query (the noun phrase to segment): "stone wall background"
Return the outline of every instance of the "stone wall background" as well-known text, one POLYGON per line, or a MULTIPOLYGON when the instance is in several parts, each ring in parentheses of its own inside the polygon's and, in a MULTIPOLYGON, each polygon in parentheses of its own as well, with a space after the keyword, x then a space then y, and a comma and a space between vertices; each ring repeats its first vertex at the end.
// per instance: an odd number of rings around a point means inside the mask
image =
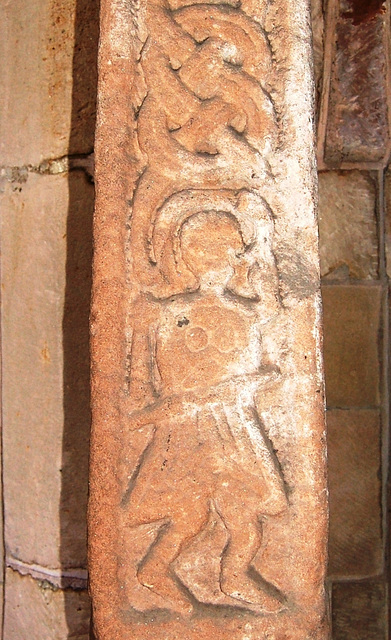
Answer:
MULTIPOLYGON (((88 320, 91 275, 93 190, 91 174, 96 93, 96 59, 98 35, 98 0, 7 0, 0 5, 0 59, 4 62, 0 79, 0 146, 2 394, 4 553, 3 609, 3 640, 87 640, 90 610, 87 592, 85 511, 87 495, 89 417, 88 320)), ((330 554, 329 581, 334 640, 384 640, 387 636, 387 522, 388 426, 389 278, 391 267, 391 184, 389 126, 389 6, 379 0, 329 0, 325 7, 320 0, 312 0, 318 113, 320 224, 320 246, 324 302, 326 390, 328 411, 330 494, 330 554)))
POLYGON ((329 584, 333 640, 383 640, 388 637, 388 612, 387 589, 389 555, 388 520, 389 397, 389 276, 391 272, 391 255, 388 251, 391 185, 387 168, 390 155, 389 121, 390 93, 389 61, 390 21, 389 4, 380 0, 327 0, 322 7, 321 0, 313 0, 313 12, 317 92, 320 248, 324 315, 324 349, 328 436, 330 507, 329 584))
POLYGON ((0 135, 0 189, 2 270, 3 452, 3 470, 5 570, 3 638, 10 640, 63 640, 69 638, 85 640, 89 637, 90 604, 87 593, 86 515, 90 416, 89 405, 89 311, 91 282, 93 187, 89 173, 94 137, 97 72, 98 3, 94 0, 14 0, 2 2, 0 8, 1 110, 0 135))

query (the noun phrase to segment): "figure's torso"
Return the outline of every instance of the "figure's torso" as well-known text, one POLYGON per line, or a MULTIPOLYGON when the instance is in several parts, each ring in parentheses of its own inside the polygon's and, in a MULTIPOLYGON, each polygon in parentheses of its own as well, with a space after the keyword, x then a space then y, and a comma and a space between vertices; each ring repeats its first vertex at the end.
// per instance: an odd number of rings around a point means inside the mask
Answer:
POLYGON ((161 319, 156 330, 156 363, 161 381, 161 389, 164 395, 215 385, 234 376, 253 373, 258 370, 260 362, 260 341, 254 312, 230 301, 223 301, 216 296, 195 297, 186 301, 175 300, 162 310, 161 319))

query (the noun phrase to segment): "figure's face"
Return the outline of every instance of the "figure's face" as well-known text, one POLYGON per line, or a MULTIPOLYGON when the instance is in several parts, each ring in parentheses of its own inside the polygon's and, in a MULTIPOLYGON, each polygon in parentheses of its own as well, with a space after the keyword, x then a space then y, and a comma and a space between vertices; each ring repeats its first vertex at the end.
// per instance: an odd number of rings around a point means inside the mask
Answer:
POLYGON ((181 231, 181 245, 183 258, 193 273, 200 278, 212 272, 221 275, 232 272, 236 257, 243 252, 244 248, 237 222, 227 214, 216 212, 204 212, 195 215, 188 219, 184 224, 181 231))

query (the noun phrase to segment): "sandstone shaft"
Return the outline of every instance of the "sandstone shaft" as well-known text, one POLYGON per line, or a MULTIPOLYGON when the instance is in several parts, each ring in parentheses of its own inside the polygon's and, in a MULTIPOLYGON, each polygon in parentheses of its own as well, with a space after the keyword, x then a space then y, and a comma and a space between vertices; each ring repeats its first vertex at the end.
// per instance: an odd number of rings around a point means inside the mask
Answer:
POLYGON ((92 398, 91 493, 89 513, 90 567, 96 637, 100 640, 161 639, 324 639, 327 635, 324 593, 326 507, 322 360, 321 356, 319 275, 314 176, 312 54, 308 11, 299 0, 233 0, 202 2, 191 0, 102 0, 101 9, 99 109, 96 150, 96 203, 92 338, 92 398))

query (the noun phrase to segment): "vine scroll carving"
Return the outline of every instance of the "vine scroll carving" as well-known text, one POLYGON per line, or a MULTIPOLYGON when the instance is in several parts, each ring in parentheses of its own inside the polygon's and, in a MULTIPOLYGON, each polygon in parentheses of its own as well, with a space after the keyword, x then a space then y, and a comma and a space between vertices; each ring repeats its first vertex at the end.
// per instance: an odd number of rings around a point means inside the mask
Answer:
POLYGON ((100 104, 97 137, 97 196, 92 334, 93 426, 91 457, 90 560, 95 630, 98 639, 151 638, 321 638, 325 637, 323 589, 325 510, 322 395, 322 377, 319 355, 319 298, 315 215, 313 211, 310 54, 307 16, 302 17, 294 0, 215 0, 203 3, 197 0, 103 0, 102 9, 100 104), (301 88, 294 84, 301 75, 301 88))

